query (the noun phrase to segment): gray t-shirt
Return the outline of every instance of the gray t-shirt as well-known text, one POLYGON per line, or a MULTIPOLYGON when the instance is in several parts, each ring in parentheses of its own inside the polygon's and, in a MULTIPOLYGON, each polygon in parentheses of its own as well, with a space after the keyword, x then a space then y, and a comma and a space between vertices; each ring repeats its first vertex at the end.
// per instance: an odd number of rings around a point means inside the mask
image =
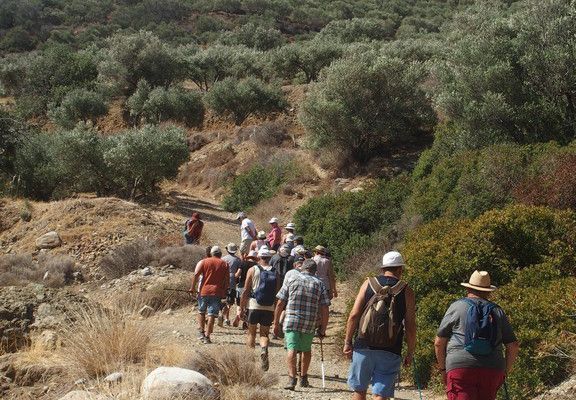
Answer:
POLYGON ((230 288, 235 290, 236 286, 236 280, 235 275, 237 271, 241 264, 241 259, 235 256, 229 254, 222 257, 222 260, 226 262, 228 266, 229 270, 230 278, 230 288))
MULTIPOLYGON (((498 330, 498 334, 495 351, 488 355, 476 355, 471 353, 464 349, 466 319, 469 306, 470 305, 461 299, 451 304, 444 317, 437 332, 437 336, 444 338, 449 338, 447 347, 446 364, 446 371, 459 368, 487 368, 505 370, 505 361, 503 353, 503 344, 509 344, 517 340, 508 319, 503 310, 499 307, 494 308, 493 313, 495 317, 498 330)), ((480 302, 487 302, 486 300, 473 298, 473 300, 480 302)))

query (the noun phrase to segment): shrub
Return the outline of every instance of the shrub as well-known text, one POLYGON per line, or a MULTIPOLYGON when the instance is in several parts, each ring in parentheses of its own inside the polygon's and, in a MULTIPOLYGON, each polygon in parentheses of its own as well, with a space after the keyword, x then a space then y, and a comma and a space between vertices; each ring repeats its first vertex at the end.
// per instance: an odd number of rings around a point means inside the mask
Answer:
POLYGON ((146 360, 153 332, 152 327, 148 324, 141 323, 131 310, 114 309, 108 310, 95 306, 91 306, 78 311, 73 317, 76 322, 71 323, 65 327, 63 334, 63 342, 66 350, 64 355, 80 374, 89 377, 98 377, 124 369, 127 365, 142 363, 146 360))
POLYGON ((196 265, 205 255, 205 248, 201 246, 191 245, 187 245, 185 246, 178 246, 166 247, 158 250, 155 257, 158 261, 158 264, 162 266, 167 265, 171 265, 189 271, 194 271, 196 265))
POLYGON ((285 124, 277 121, 268 121, 259 125, 242 129, 244 130, 239 133, 243 140, 250 138, 255 143, 260 146, 280 146, 288 136, 288 132, 285 124))
POLYGON ((210 91, 205 96, 205 100, 208 106, 216 113, 222 115, 231 115, 236 125, 241 125, 244 120, 252 115, 265 115, 269 113, 284 110, 287 104, 280 89, 265 84, 261 81, 255 78, 250 78, 239 80, 232 78, 227 78, 222 81, 216 83, 210 91))
POLYGON ((47 287, 58 288, 62 287, 73 282, 75 269, 75 262, 71 257, 60 255, 43 255, 36 261, 28 254, 13 255, 12 254, 0 256, 0 286, 25 286, 31 283, 43 284, 47 287))
POLYGON ((394 21, 371 18, 352 18, 354 19, 332 21, 325 27, 321 30, 320 35, 326 37, 326 40, 336 39, 346 43, 390 39, 394 37, 395 27, 394 21))
POLYGON ((201 96, 198 92, 188 91, 178 87, 171 87, 167 89, 159 87, 153 89, 144 81, 140 81, 135 92, 127 101, 131 116, 136 117, 148 123, 158 123, 162 121, 171 120, 184 123, 188 126, 198 126, 202 124, 204 117, 204 107, 201 96))
POLYGON ((335 195, 326 195, 311 199, 295 213, 294 218, 299 233, 304 237, 306 245, 313 246, 318 244, 328 247, 332 254, 337 271, 341 274, 346 274, 350 271, 344 271, 343 267, 347 258, 356 252, 372 244, 372 234, 382 230, 386 230, 402 216, 402 203, 409 193, 410 189, 410 179, 404 175, 388 181, 380 181, 373 187, 357 193, 347 192, 335 195))
POLYGON ((95 92, 83 89, 76 89, 67 94, 62 101, 59 106, 55 106, 49 110, 48 114, 52 120, 62 127, 69 129, 73 128, 77 122, 82 121, 86 122, 91 121, 94 125, 97 118, 103 116, 108 112, 108 108, 102 96, 95 92))
POLYGON ((110 253, 102 258, 99 263, 99 269, 107 278, 112 279, 118 278, 126 275, 135 270, 148 266, 154 259, 154 244, 148 241, 143 240, 139 240, 119 246, 110 253))
POLYGON ((220 38, 219 41, 226 45, 242 45, 259 50, 264 51, 280 46, 285 42, 281 32, 273 28, 266 28, 252 23, 248 23, 232 31, 225 32, 220 38))
POLYGON ((332 64, 326 71, 321 81, 317 84, 304 102, 300 118, 307 130, 312 145, 316 147, 336 147, 348 152, 355 161, 364 162, 386 147, 422 134, 434 124, 435 117, 424 93, 420 88, 423 77, 421 66, 415 63, 407 65, 400 59, 383 57, 376 59, 365 58, 341 60, 332 64))
POLYGON ((138 192, 144 195, 154 192, 162 179, 175 177, 181 164, 188 160, 189 154, 185 134, 182 130, 173 127, 161 128, 153 126, 146 126, 141 129, 128 131, 108 138, 109 146, 104 155, 106 165, 110 168, 113 180, 120 194, 133 198, 138 192))
POLYGON ((279 395, 273 392, 268 389, 246 385, 234 385, 223 387, 221 391, 222 400, 280 400, 279 395))
POLYGON ((304 77, 304 82, 309 83, 317 80, 321 71, 335 60, 341 57, 344 49, 342 45, 326 40, 313 40, 300 43, 287 45, 270 52, 269 59, 269 67, 272 71, 274 75, 291 80, 295 78, 301 73, 304 77))
POLYGON ((475 269, 489 271, 495 284, 500 288, 493 298, 508 314, 520 341, 522 350, 516 367, 508 378, 515 399, 530 398, 545 386, 559 382, 568 374, 570 366, 568 360, 553 357, 551 349, 564 346, 562 331, 574 331, 576 324, 564 316, 575 295, 574 282, 576 215, 570 211, 560 211, 537 207, 513 206, 502 210, 490 211, 475 219, 458 221, 438 220, 423 226, 408 236, 403 252, 408 262, 407 279, 416 292, 418 305, 418 323, 422 328, 419 333, 419 376, 424 380, 429 379, 434 357, 430 341, 448 305, 462 293, 459 282, 464 282, 475 269))
POLYGON ((242 348, 238 348, 233 351, 217 352, 198 351, 194 353, 192 357, 184 363, 183 367, 200 372, 211 380, 224 386, 243 385, 254 387, 271 388, 276 382, 275 376, 267 373, 263 373, 257 361, 253 351, 242 348))

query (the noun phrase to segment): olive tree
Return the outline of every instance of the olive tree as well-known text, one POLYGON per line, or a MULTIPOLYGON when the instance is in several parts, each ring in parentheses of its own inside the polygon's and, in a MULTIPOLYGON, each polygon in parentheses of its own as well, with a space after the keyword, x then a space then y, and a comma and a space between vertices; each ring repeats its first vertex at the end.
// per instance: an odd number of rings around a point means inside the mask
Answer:
POLYGON ((421 86, 425 75, 419 63, 407 63, 397 58, 366 56, 362 58, 344 59, 333 63, 323 74, 322 78, 314 87, 304 103, 300 118, 307 130, 312 145, 319 148, 328 146, 340 149, 348 154, 356 161, 365 162, 383 148, 408 139, 431 129, 435 122, 435 115, 421 86))
POLYGON ((95 123, 97 118, 106 115, 108 111, 108 107, 102 95, 98 93, 84 89, 75 89, 66 95, 60 105, 53 105, 48 112, 49 117, 56 123, 62 127, 70 129, 80 121, 95 123))

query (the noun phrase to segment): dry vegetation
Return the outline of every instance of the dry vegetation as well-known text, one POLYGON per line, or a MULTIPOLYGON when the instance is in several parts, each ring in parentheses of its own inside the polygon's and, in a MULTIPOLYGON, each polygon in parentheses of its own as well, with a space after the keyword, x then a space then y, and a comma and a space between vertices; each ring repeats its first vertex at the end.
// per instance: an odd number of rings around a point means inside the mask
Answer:
POLYGON ((14 255, 10 254, 8 255, 0 256, 0 286, 24 286, 30 283, 41 283, 48 287, 55 288, 62 287, 72 282, 74 278, 73 274, 75 271, 75 261, 69 256, 44 254, 39 256, 37 260, 33 259, 32 255, 28 254, 22 254, 14 255))

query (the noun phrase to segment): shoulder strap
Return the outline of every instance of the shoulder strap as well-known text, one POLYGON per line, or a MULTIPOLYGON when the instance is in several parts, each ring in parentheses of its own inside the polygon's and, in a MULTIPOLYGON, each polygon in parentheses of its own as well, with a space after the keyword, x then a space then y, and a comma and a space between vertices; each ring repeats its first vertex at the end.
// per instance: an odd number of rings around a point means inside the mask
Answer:
POLYGON ((407 283, 401 280, 400 280, 390 289, 390 293, 394 296, 398 295, 400 293, 404 290, 407 285, 407 283))
POLYGON ((368 283, 370 287, 375 294, 379 294, 383 288, 380 284, 376 277, 368 277, 368 283))

